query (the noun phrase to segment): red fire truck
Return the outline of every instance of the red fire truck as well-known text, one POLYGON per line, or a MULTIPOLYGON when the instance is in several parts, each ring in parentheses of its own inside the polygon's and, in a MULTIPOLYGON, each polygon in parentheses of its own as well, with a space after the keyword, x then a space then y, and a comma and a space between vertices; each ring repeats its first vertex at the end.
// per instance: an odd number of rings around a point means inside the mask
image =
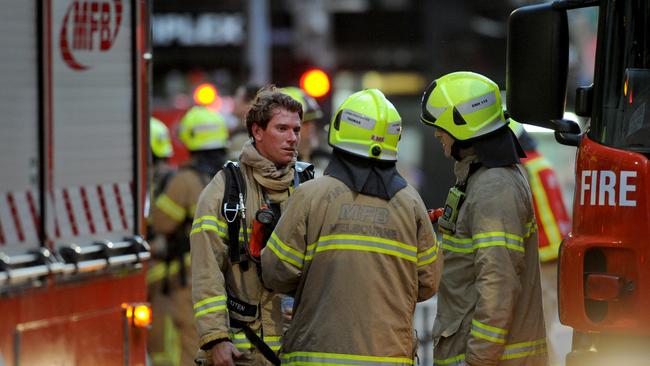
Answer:
POLYGON ((145 268, 150 252, 143 238, 148 140, 148 2, 143 0, 0 0, 0 129, 0 365, 145 365, 146 332, 151 316, 146 300, 145 268))
POLYGON ((561 322, 574 328, 573 350, 567 357, 567 365, 628 365, 647 364, 650 352, 650 239, 650 73, 650 2, 631 0, 571 1, 558 1, 520 8, 511 15, 509 23, 507 89, 507 105, 510 115, 519 121, 555 129, 556 141, 577 147, 573 229, 561 245, 559 267, 559 309, 561 322), (566 93, 568 50, 567 10, 597 5, 599 14, 595 71, 593 85, 577 88, 575 114, 590 118, 588 128, 583 134, 574 122, 562 119, 566 93))

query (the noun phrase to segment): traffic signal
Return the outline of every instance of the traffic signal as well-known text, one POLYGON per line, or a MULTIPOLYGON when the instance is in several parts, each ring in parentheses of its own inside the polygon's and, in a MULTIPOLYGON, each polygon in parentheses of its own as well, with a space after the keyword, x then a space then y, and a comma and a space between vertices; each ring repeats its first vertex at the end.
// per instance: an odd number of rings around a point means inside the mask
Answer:
POLYGON ((314 68, 315 69, 310 69, 303 73, 300 78, 300 87, 309 95, 315 98, 318 98, 324 96, 329 93, 330 89, 330 82, 329 77, 324 71, 320 69, 314 68))

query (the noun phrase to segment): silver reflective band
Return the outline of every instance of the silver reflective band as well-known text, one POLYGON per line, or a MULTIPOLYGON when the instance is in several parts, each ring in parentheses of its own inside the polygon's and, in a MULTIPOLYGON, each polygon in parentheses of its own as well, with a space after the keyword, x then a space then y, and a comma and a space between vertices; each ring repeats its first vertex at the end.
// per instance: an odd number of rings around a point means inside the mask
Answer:
POLYGON ((427 111, 433 116, 437 119, 449 108, 447 107, 435 107, 427 103, 426 106, 427 111))
POLYGON ((194 308, 194 313, 199 313, 204 310, 215 307, 220 306, 225 306, 227 302, 223 299, 220 300, 217 300, 206 303, 194 308))
POLYGON ((475 137, 485 135, 498 129, 504 126, 505 126, 505 122, 501 117, 502 113, 499 113, 498 116, 474 134, 475 137))
POLYGON ((399 135, 401 131, 401 121, 397 121, 399 122, 396 122, 388 124, 387 128, 386 133, 390 135, 399 135))
POLYGON ((493 105, 496 103, 496 96, 495 92, 489 92, 489 93, 472 99, 456 106, 456 108, 461 115, 469 114, 483 109, 493 105))
POLYGON ((413 365, 413 361, 407 358, 385 357, 361 356, 332 354, 312 352, 294 352, 282 356, 283 364, 296 365, 312 364, 327 365, 348 365, 371 366, 381 365, 382 366, 394 366, 413 365))
POLYGON ((369 130, 373 130, 377 121, 368 117, 362 114, 347 109, 343 109, 341 116, 341 122, 345 122, 349 124, 369 130))

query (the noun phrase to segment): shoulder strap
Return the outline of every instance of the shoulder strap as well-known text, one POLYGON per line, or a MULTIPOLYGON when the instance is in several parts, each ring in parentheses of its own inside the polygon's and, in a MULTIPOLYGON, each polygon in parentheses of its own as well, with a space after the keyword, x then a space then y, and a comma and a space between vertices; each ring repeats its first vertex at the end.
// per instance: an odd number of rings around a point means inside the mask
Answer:
POLYGON ((245 214, 246 188, 243 180, 243 176, 239 167, 238 163, 231 161, 227 161, 223 168, 225 179, 225 185, 223 201, 223 209, 222 213, 227 222, 228 232, 228 238, 229 256, 231 263, 241 263, 239 239, 239 233, 242 221, 245 223, 245 214))

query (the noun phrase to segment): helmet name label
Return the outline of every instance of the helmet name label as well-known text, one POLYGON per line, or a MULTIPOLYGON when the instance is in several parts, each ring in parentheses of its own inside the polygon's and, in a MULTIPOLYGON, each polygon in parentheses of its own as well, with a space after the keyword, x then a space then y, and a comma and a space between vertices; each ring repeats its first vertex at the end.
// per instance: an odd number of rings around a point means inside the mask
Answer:
POLYGON ((477 97, 456 106, 457 110, 463 115, 474 112, 478 111, 491 106, 496 103, 496 96, 494 92, 490 92, 490 93, 477 97))
POLYGON ((387 128, 387 129, 386 133, 390 135, 399 135, 401 132, 401 121, 398 122, 389 124, 387 128))
POLYGON ((341 117, 341 121, 353 125, 369 130, 373 130, 377 121, 368 117, 362 114, 346 109, 342 111, 341 117))
POLYGON ((581 172, 580 187, 580 205, 603 206, 612 206, 637 207, 637 201, 630 198, 630 193, 638 190, 632 179, 637 177, 637 172, 624 170, 617 173, 610 170, 584 170, 581 172))

